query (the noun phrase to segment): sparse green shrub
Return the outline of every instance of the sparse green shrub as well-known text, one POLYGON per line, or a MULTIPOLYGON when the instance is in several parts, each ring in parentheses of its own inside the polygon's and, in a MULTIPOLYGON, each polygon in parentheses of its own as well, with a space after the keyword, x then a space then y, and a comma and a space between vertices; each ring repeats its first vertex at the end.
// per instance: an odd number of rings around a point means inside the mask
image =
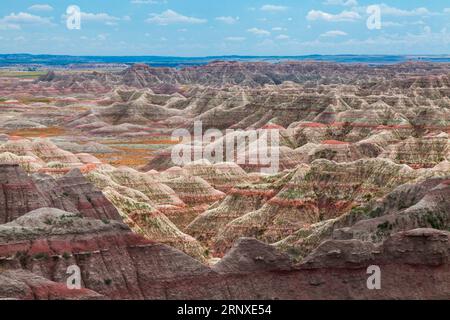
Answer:
POLYGON ((49 255, 46 253, 45 253, 41 252, 43 253, 38 253, 34 255, 34 259, 39 260, 45 260, 49 258, 49 255))
POLYGON ((71 257, 70 253, 66 252, 64 252, 63 255, 62 255, 65 260, 71 259, 69 258, 71 257))

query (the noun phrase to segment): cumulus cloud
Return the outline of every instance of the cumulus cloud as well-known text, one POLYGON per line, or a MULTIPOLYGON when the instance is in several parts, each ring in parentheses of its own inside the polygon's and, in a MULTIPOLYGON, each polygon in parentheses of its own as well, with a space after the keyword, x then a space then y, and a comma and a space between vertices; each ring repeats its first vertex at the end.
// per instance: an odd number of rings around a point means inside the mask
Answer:
POLYGON ((32 11, 52 11, 53 9, 53 7, 51 5, 47 4, 37 4, 30 6, 28 9, 32 11))
MULTIPOLYGON (((117 25, 117 23, 122 19, 117 17, 109 15, 110 14, 104 13, 95 13, 81 12, 81 19, 82 21, 95 22, 103 23, 107 25, 117 25)), ((127 20, 127 17, 125 17, 125 20, 127 20)))
POLYGON ((333 14, 325 12, 318 10, 312 10, 308 12, 307 16, 307 20, 313 21, 317 20, 321 20, 331 22, 353 21, 357 20, 361 18, 360 14, 354 11, 341 11, 343 12, 337 14, 333 14))
POLYGON ((49 18, 39 17, 41 16, 34 15, 27 13, 21 12, 17 14, 13 13, 9 15, 4 17, 2 20, 9 23, 26 24, 51 24, 51 22, 49 18))
POLYGON ((277 12, 286 11, 288 7, 279 5, 266 4, 265 6, 264 4, 261 8, 262 11, 271 12, 277 12))
POLYGON ((237 42, 241 42, 246 40, 246 38, 244 37, 234 37, 233 36, 225 38, 226 41, 237 42))
POLYGON ((402 27, 406 24, 397 22, 391 21, 383 21, 382 24, 383 27, 402 27))
POLYGON ((0 19, 0 30, 20 30, 23 25, 53 25, 50 18, 42 17, 37 15, 33 15, 28 13, 21 12, 17 14, 16 13, 12 13, 0 19))
POLYGON ((256 28, 251 28, 246 31, 252 33, 253 33, 253 34, 261 36, 270 36, 271 33, 269 31, 262 29, 257 28, 255 27, 256 28))
POLYGON ((410 16, 421 16, 433 14, 425 7, 416 8, 411 10, 407 10, 401 9, 384 4, 380 4, 381 12, 384 15, 399 16, 403 17, 410 16))
POLYGON ((131 3, 134 4, 157 4, 158 2, 159 1, 151 0, 132 0, 131 3))
MULTIPOLYGON (((83 22, 102 23, 109 26, 117 26, 119 21, 130 21, 132 17, 128 16, 124 16, 123 18, 113 16, 107 13, 97 13, 83 12, 82 10, 81 15, 81 21, 83 22)), ((62 18, 63 20, 67 19, 67 15, 63 13, 62 18)))
POLYGON ((239 17, 223 16, 219 17, 216 17, 216 20, 227 24, 235 24, 239 19, 239 17))
POLYGON ((200 24, 208 22, 206 21, 208 20, 192 17, 186 16, 169 9, 165 11, 160 14, 151 14, 149 18, 145 22, 152 23, 162 25, 166 25, 179 23, 194 24, 200 24))
POLYGON ((338 30, 330 30, 332 31, 328 31, 320 35, 323 37, 333 37, 344 36, 349 35, 346 32, 338 30))
POLYGON ((276 39, 281 40, 286 40, 290 39, 290 36, 283 34, 279 35, 276 37, 276 39))
POLYGON ((0 30, 19 30, 21 29, 20 25, 15 24, 7 23, 1 20, 0 21, 0 30))
POLYGON ((345 6, 357 6, 358 4, 357 0, 327 0, 323 3, 326 5, 330 5, 345 6))

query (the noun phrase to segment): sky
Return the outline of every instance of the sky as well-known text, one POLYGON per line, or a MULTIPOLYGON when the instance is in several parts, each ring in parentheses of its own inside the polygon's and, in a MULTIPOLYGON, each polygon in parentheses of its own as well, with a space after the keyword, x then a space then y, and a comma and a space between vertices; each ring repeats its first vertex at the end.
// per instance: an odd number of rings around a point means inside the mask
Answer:
POLYGON ((195 57, 229 55, 259 55, 358 54, 450 54, 450 0, 385 0, 381 2, 362 0, 287 0, 283 1, 259 0, 93 0, 13 0, 1 0, 0 5, 0 53, 20 53, 43 54, 138 56, 146 55, 195 57), (73 4, 80 9, 80 29, 67 28, 67 21, 75 15, 68 15, 66 11, 73 4))

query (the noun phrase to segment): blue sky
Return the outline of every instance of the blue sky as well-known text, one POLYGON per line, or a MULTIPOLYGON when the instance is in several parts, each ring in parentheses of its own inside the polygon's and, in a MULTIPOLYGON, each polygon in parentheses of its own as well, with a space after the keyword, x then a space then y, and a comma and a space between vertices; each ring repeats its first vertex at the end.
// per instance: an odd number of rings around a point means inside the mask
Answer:
POLYGON ((161 55, 184 56, 229 55, 285 55, 332 54, 450 54, 450 0, 385 0, 381 2, 361 0, 287 0, 283 1, 237 0, 218 1, 212 0, 47 0, 38 1, 22 0, 6 1, 0 2, 0 53, 16 53, 90 55, 161 55), (77 5, 81 10, 81 30, 69 30, 66 26, 66 10, 69 5, 77 5), (369 29, 366 22, 369 16, 366 9, 370 5, 378 5, 381 10, 381 29, 369 29))

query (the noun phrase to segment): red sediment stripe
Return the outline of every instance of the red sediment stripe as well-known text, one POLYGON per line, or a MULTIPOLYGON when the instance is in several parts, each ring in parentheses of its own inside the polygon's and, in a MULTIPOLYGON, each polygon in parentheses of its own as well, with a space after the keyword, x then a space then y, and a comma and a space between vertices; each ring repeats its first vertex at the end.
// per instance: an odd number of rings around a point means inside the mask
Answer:
POLYGON ((47 168, 49 167, 41 168, 38 171, 38 172, 43 173, 67 173, 72 170, 72 169, 77 168, 83 173, 88 173, 96 169, 97 167, 97 165, 93 163, 89 163, 91 164, 87 164, 81 167, 77 167, 57 168, 47 168))
POLYGON ((276 129, 284 130, 285 128, 279 125, 275 124, 268 124, 264 126, 261 128, 263 129, 269 130, 276 129))
MULTIPOLYGON (((346 190, 351 189, 360 192, 364 191, 369 192, 377 192, 381 189, 378 187, 363 187, 360 182, 350 183, 339 183, 332 181, 331 182, 311 181, 307 182, 305 181, 302 185, 298 184, 290 183, 286 183, 282 191, 289 189, 294 189, 301 188, 303 185, 308 188, 319 186, 322 188, 338 188, 346 190)), ((341 175, 348 175, 345 172, 341 175)))
POLYGON ((209 202, 213 202, 224 198, 227 195, 197 195, 199 196, 188 195, 178 194, 179 198, 183 201, 189 203, 209 202))
POLYGON ((75 254, 84 253, 89 253, 101 251, 107 251, 111 248, 129 247, 154 244, 155 242, 144 238, 138 235, 129 233, 123 235, 111 234, 107 234, 99 236, 83 236, 74 239, 72 235, 68 235, 67 239, 61 237, 50 239, 39 239, 28 241, 10 242, 6 244, 0 244, 0 257, 10 257, 15 256, 19 252, 23 252, 31 256, 41 253, 46 253, 50 256, 55 255, 61 255, 65 253, 71 253, 75 254))
POLYGON ((350 145, 350 143, 336 140, 325 140, 321 142, 321 144, 330 145, 350 145))
POLYGON ((267 198, 271 198, 276 195, 277 192, 274 190, 247 190, 234 188, 230 190, 229 194, 232 195, 252 196, 261 196, 267 199, 267 198))
POLYGON ((300 124, 299 127, 314 128, 326 128, 326 125, 321 123, 313 122, 315 123, 308 123, 300 124))
POLYGON ((35 184, 32 182, 28 183, 18 184, 0 184, 0 189, 9 190, 31 190, 35 188, 35 184))
POLYGON ((275 197, 268 201, 269 204, 282 206, 285 207, 308 207, 312 209, 313 210, 317 208, 317 201, 292 199, 283 199, 275 197))

